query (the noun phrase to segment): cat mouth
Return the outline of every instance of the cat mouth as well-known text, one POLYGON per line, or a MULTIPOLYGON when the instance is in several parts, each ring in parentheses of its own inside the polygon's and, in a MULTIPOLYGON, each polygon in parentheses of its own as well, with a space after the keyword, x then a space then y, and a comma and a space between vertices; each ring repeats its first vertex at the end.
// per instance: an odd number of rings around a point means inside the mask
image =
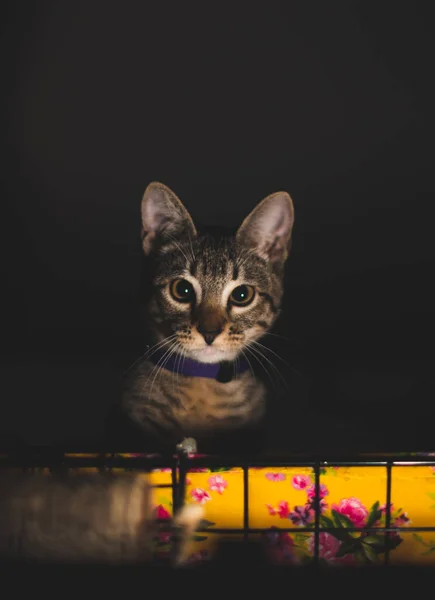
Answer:
POLYGON ((235 352, 222 350, 218 348, 214 348, 210 346, 205 347, 199 348, 194 350, 190 350, 189 355, 190 353, 191 357, 200 362, 207 363, 216 363, 224 361, 233 360, 235 357, 235 352))

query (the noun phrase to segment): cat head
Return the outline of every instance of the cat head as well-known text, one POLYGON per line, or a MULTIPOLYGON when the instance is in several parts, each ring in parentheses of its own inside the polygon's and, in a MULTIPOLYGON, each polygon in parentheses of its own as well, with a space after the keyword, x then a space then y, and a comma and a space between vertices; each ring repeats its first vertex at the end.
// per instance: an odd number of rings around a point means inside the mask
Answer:
POLYGON ((294 218, 293 202, 287 192, 278 192, 264 198, 244 220, 235 234, 199 234, 190 215, 176 195, 165 185, 153 181, 146 189, 141 204, 143 250, 152 266, 148 306, 148 316, 156 337, 168 351, 172 349, 185 356, 204 363, 214 363, 234 360, 270 329, 278 316, 283 292, 284 265, 289 252, 294 218))

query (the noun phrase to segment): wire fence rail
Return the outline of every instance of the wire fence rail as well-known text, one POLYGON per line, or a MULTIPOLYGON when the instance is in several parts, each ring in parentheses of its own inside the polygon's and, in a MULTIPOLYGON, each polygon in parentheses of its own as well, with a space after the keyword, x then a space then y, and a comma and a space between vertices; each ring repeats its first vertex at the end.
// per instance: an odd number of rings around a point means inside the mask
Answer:
MULTIPOLYGON (((327 455, 322 457, 306 454, 273 457, 217 456, 190 455, 182 451, 166 456, 155 454, 130 454, 126 452, 97 452, 84 448, 67 449, 46 447, 36 447, 8 450, 0 450, 0 469, 16 469, 30 473, 34 473, 46 470, 53 474, 68 474, 69 469, 95 469, 102 474, 118 470, 149 473, 156 469, 171 469, 171 483, 154 486, 171 488, 174 512, 181 508, 185 502, 186 480, 189 470, 200 467, 213 469, 237 467, 243 469, 243 527, 215 527, 208 529, 209 533, 241 536, 244 542, 248 542, 256 534, 265 534, 271 529, 251 527, 249 521, 249 507, 250 503, 249 482, 250 469, 265 467, 310 467, 314 472, 314 494, 313 498, 314 524, 310 527, 298 527, 297 533, 309 533, 314 535, 313 564, 318 565, 320 561, 319 554, 320 533, 339 533, 340 527, 325 526, 321 518, 321 494, 320 481, 322 470, 328 467, 384 467, 386 471, 385 500, 385 525, 376 527, 346 527, 346 532, 382 535, 385 539, 383 564, 388 566, 390 549, 389 537, 402 529, 392 525, 391 506, 392 471, 395 466, 435 466, 435 453, 424 453, 366 454, 349 456, 327 455)), ((435 531, 434 525, 433 526, 407 527, 407 531, 415 533, 435 531)), ((280 532, 296 533, 294 528, 279 527, 280 532)))

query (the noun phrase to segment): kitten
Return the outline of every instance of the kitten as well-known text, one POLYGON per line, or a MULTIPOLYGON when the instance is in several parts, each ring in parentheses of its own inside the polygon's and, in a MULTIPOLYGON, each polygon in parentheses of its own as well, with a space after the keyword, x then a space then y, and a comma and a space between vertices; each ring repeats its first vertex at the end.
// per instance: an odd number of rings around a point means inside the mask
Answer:
MULTIPOLYGON (((72 562, 126 564, 151 561, 153 557, 153 539, 158 533, 151 502, 150 487, 144 478, 136 474, 84 474, 63 476, 21 473, 17 471, 0 472, 0 558, 7 558, 68 563, 72 562)), ((175 515, 174 523, 179 533, 179 541, 173 562, 175 566, 182 565, 189 556, 189 540, 202 519, 204 511, 199 505, 187 504, 175 515)))
POLYGON ((146 188, 141 205, 143 250, 148 262, 149 279, 146 306, 148 324, 155 344, 128 373, 122 403, 124 411, 135 425, 154 439, 173 445, 188 436, 205 440, 258 427, 264 416, 266 405, 266 389, 255 377, 251 366, 258 354, 257 340, 270 330, 279 315, 283 289, 284 266, 290 249, 294 215, 293 202, 287 192, 279 192, 264 198, 245 219, 235 233, 198 232, 187 210, 175 194, 163 184, 154 182, 146 188))

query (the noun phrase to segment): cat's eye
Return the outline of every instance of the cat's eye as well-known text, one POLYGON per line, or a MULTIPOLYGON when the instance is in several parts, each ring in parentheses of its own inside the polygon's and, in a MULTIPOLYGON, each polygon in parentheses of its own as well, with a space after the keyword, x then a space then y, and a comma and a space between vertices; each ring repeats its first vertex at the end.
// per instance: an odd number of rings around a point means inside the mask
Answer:
POLYGON ((236 306, 246 306, 250 304, 253 300, 255 295, 255 290, 252 286, 244 285, 240 285, 233 290, 230 295, 229 299, 230 303, 236 306))
POLYGON ((183 303, 189 303, 193 301, 195 297, 195 293, 192 284, 188 281, 184 279, 177 279, 170 283, 170 292, 173 298, 177 301, 183 303))

